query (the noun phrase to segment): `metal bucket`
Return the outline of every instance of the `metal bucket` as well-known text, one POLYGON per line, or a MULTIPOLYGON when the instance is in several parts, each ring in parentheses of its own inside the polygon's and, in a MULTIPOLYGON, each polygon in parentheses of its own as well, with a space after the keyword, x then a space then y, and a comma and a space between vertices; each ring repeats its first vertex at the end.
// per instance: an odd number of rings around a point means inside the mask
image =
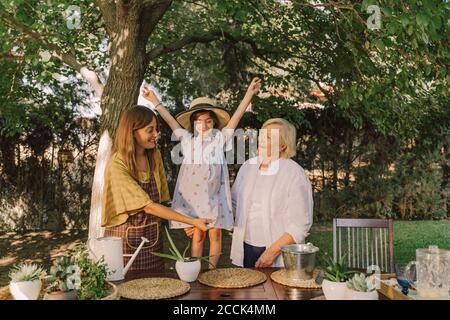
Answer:
POLYGON ((319 249, 310 243, 306 244, 296 244, 284 246, 281 247, 282 254, 283 260, 287 275, 290 279, 297 280, 307 280, 312 279, 315 266, 316 259, 316 255, 319 249))

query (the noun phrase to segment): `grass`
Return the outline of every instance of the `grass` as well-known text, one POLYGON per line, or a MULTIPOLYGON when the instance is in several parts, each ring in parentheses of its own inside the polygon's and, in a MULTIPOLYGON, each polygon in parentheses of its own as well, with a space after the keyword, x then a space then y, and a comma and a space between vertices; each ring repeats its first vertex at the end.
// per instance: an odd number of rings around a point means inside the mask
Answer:
MULTIPOLYGON (((10 268, 16 263, 24 261, 40 263, 49 268, 52 258, 65 253, 68 249, 73 248, 76 244, 87 241, 87 231, 66 231, 58 233, 44 231, 40 232, 33 232, 22 235, 15 233, 8 233, 0 234, 0 287, 7 285, 9 281, 8 274, 10 268)), ((415 260, 415 249, 420 248, 425 248, 432 244, 444 249, 450 250, 450 221, 444 220, 442 221, 398 221, 394 223, 394 249, 396 262, 404 263, 415 260)), ((332 231, 331 224, 315 224, 307 241, 311 242, 320 248, 321 252, 332 253, 332 231)), ((223 253, 219 262, 219 267, 231 266, 229 255, 231 244, 231 235, 226 230, 223 234, 223 253)), ((179 249, 183 251, 188 241, 183 230, 171 230, 171 234, 179 249)), ((166 269, 174 268, 175 261, 166 260, 166 269)), ((168 252, 167 239, 164 243, 164 251, 168 252)), ((203 255, 209 255, 206 250, 203 255)))
MULTIPOLYGON (((394 222, 393 230, 394 238, 394 258, 396 263, 404 264, 415 259, 415 250, 418 248, 426 248, 430 245, 436 245, 440 248, 450 250, 450 220, 443 220, 441 221, 398 221, 394 222)), ((333 253, 332 245, 333 241, 331 224, 326 229, 326 231, 316 232, 312 232, 307 241, 311 242, 320 248, 321 252, 327 252, 331 254, 333 253)))

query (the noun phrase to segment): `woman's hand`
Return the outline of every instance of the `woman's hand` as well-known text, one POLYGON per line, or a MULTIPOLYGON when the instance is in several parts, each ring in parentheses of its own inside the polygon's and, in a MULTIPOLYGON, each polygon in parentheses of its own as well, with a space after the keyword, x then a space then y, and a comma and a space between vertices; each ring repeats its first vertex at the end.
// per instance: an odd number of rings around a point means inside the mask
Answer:
POLYGON ((207 225, 208 224, 214 221, 210 219, 194 219, 193 223, 191 224, 195 227, 196 227, 202 231, 206 232, 209 228, 207 225))
POLYGON ((279 251, 271 247, 270 247, 264 251, 261 255, 257 261, 255 265, 256 268, 263 268, 270 267, 278 256, 279 255, 279 251))
POLYGON ((187 227, 189 228, 184 228, 185 234, 186 232, 187 237, 192 238, 194 234, 195 230, 195 227, 187 227))
POLYGON ((144 87, 142 90, 142 95, 145 99, 149 101, 156 107, 160 102, 156 95, 154 91, 149 88, 145 86, 144 87))
POLYGON ((261 84, 262 80, 260 78, 256 77, 254 78, 253 78, 247 90, 246 95, 251 96, 255 95, 259 90, 261 88, 261 84))

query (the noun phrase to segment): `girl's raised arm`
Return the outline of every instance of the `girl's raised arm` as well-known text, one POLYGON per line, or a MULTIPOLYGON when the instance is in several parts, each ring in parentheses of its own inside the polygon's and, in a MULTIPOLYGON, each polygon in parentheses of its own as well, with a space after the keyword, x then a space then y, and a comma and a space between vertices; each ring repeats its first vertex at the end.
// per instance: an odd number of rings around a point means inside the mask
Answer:
POLYGON ((243 99, 235 112, 226 126, 225 129, 230 129, 234 130, 237 126, 239 122, 244 114, 251 101, 253 97, 259 90, 261 86, 261 79, 260 79, 256 77, 252 79, 252 80, 243 99))
POLYGON ((161 103, 154 92, 154 91, 144 86, 143 90, 142 91, 142 96, 153 104, 156 110, 173 131, 178 130, 176 129, 181 129, 181 127, 174 117, 170 114, 170 113, 161 103))

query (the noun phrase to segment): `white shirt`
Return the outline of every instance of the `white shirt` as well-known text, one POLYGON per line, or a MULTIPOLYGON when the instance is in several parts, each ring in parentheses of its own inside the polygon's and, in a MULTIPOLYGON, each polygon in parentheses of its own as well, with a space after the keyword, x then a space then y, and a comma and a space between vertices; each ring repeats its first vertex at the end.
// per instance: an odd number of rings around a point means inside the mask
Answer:
MULTIPOLYGON (((261 211, 262 228, 256 231, 264 236, 266 249, 285 233, 291 234, 296 243, 303 243, 308 234, 313 221, 313 206, 312 189, 309 179, 301 166, 291 159, 280 159, 271 164, 269 170, 274 170, 274 175, 270 177, 272 181, 265 188, 261 211)), ((248 214, 252 199, 251 194, 259 173, 259 162, 252 158, 244 163, 240 169, 232 188, 232 201, 235 218, 231 250, 231 260, 234 265, 242 266, 244 254, 243 249, 248 214)), ((271 267, 283 267, 282 257, 280 254, 271 267)))
POLYGON ((266 246, 266 237, 260 230, 264 229, 262 213, 263 215, 263 199, 270 196, 270 185, 273 184, 275 175, 274 176, 270 170, 265 171, 259 170, 259 172, 256 176, 256 181, 253 189, 251 195, 252 200, 247 215, 246 231, 245 232, 244 241, 248 244, 253 246, 262 247, 266 246))

